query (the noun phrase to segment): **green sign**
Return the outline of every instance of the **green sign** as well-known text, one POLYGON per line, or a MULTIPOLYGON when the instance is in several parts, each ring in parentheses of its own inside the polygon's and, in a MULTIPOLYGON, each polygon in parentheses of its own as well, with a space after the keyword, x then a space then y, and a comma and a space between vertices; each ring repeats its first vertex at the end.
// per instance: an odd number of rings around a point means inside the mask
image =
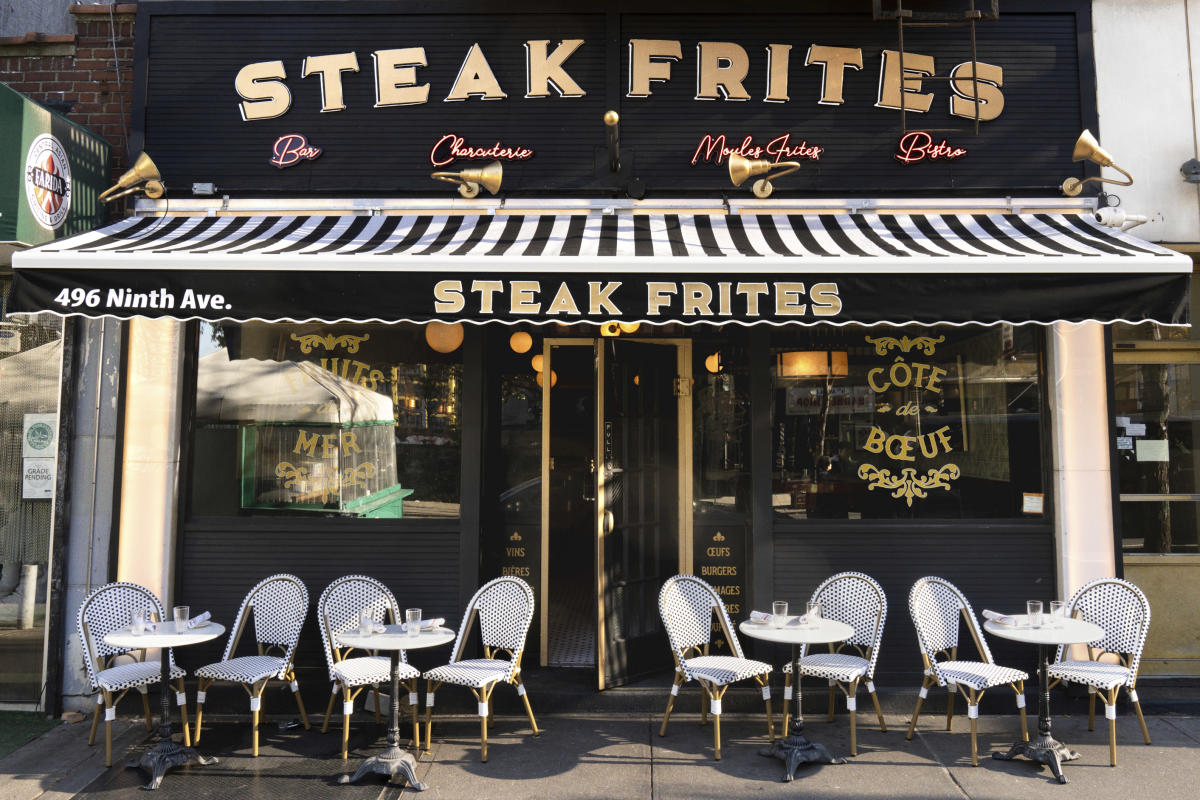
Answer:
POLYGON ((9 242, 32 246, 93 229, 103 221, 103 207, 97 198, 110 182, 110 147, 106 142, 68 119, 45 108, 0 83, 0 141, 6 144, 0 155, 0 243, 9 242))

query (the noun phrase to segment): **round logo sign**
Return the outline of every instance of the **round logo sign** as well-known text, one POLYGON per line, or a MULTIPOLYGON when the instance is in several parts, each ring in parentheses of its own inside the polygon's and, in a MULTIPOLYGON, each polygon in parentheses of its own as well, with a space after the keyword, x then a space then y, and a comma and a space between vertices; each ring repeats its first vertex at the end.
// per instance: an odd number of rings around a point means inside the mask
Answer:
POLYGON ((25 185, 28 204, 39 224, 49 230, 56 230, 64 223, 70 209, 71 191, 71 175, 67 155, 62 145, 52 134, 41 134, 34 139, 28 151, 25 163, 25 185))
POLYGON ((51 427, 47 424, 43 422, 37 422, 28 428, 26 434, 26 442, 31 449, 38 450, 43 450, 47 448, 53 440, 54 433, 51 427))

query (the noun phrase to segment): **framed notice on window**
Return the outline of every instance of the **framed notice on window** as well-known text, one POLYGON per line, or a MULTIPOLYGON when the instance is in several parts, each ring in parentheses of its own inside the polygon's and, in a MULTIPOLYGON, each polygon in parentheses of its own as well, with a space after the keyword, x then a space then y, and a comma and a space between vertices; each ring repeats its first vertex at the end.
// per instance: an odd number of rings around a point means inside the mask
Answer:
POLYGON ((24 458, 22 464, 22 500, 50 499, 53 494, 55 467, 55 458, 24 458))

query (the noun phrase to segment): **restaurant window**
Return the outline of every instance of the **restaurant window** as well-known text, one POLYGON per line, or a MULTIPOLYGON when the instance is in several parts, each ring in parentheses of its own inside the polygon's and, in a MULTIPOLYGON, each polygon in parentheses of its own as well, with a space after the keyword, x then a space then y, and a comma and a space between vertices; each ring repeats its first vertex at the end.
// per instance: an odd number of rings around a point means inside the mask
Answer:
POLYGON ((745 518, 750 507, 749 412, 749 357, 744 334, 728 331, 709 336, 699 333, 693 338, 693 421, 694 507, 698 522, 714 521, 734 515, 745 518))
POLYGON ((1200 418, 1200 343, 1195 328, 1167 327, 1152 323, 1134 325, 1118 323, 1113 326, 1114 410, 1122 548, 1125 553, 1200 554, 1200 490, 1197 477, 1200 472, 1200 418))
POLYGON ((359 518, 459 517, 460 500, 462 333, 461 326, 282 324, 278 323, 202 324, 199 339, 191 504, 193 514, 204 516, 247 514, 327 514, 359 518))
POLYGON ((778 517, 790 519, 945 519, 1042 517, 1044 505, 1039 370, 1042 336, 1039 327, 1002 325, 987 326, 810 328, 778 331, 772 335, 771 370, 773 378, 772 505, 778 517))

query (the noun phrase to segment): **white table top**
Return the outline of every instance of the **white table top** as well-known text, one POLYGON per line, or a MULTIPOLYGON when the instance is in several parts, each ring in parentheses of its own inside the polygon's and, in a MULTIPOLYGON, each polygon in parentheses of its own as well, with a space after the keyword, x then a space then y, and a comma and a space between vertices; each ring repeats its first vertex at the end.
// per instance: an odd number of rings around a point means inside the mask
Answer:
POLYGON ((105 643, 114 647, 134 649, 151 648, 168 648, 192 645, 202 643, 222 635, 225 631, 225 627, 219 623, 211 622, 202 627, 193 628, 183 633, 176 633, 173 620, 165 623, 159 623, 159 632, 148 631, 135 636, 125 627, 107 634, 104 638, 105 643))
POLYGON ((1025 643, 1043 645, 1060 645, 1090 642, 1104 638, 1105 632, 1100 626, 1075 618, 1054 618, 1044 615, 1042 626, 1036 629, 1029 626, 1028 615, 1012 615, 1017 621, 1017 625, 1004 625, 988 619, 984 624, 984 630, 991 634, 1002 638, 1025 643))
POLYGON ((799 617, 793 617, 792 621, 780 628, 776 628, 770 623, 758 623, 746 620, 739 624, 739 631, 750 637, 766 641, 796 645, 825 643, 843 641, 853 636, 855 631, 852 626, 835 620, 820 618, 812 625, 798 623, 799 617))
POLYGON ((456 636, 456 632, 443 626, 433 630, 423 630, 414 636, 408 635, 401 625, 386 625, 385 632, 363 635, 356 629, 337 634, 337 639, 341 646, 371 650, 414 650, 437 646, 453 641, 456 636))

